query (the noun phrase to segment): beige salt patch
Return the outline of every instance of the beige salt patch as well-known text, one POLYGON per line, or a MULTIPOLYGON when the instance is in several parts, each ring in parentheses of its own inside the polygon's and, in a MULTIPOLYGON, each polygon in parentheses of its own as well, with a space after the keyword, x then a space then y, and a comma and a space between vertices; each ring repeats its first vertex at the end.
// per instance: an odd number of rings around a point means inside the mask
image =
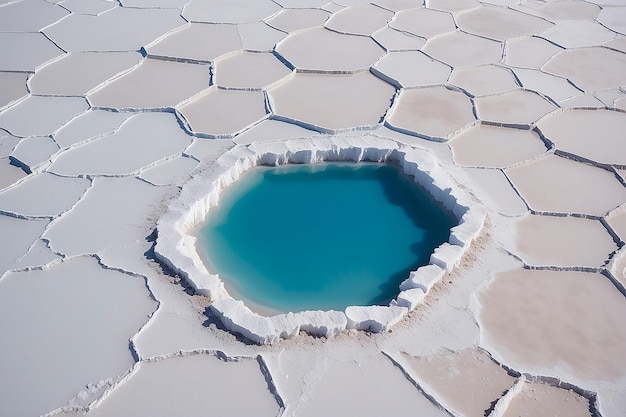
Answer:
POLYGON ((521 390, 510 402, 506 410, 502 415, 504 417, 592 417, 590 410, 590 404, 588 399, 579 395, 572 391, 542 383, 537 383, 525 382, 521 390))
POLYGON ((389 26, 395 29, 426 38, 430 38, 434 36, 455 30, 456 26, 450 13, 421 8, 399 12, 389 26))
POLYGON ((534 157, 546 152, 546 147, 536 133, 530 130, 512 129, 480 124, 469 128, 457 135, 449 142, 453 153, 455 162, 459 165, 485 167, 506 167, 534 157))
POLYGON ((142 54, 135 52, 86 52, 84 53, 72 53, 37 70, 34 76, 29 79, 29 86, 32 92, 36 94, 65 95, 84 95, 107 80, 137 65, 142 59, 142 54))
POLYGON ((392 127, 403 131, 412 132, 431 137, 446 138, 475 120, 470 99, 463 93, 442 87, 432 87, 428 88, 402 91, 393 107, 391 114, 388 118, 388 122, 392 127))
POLYGON ((329 20, 325 23, 325 27, 338 32, 351 34, 368 36, 377 30, 385 26, 393 17, 395 13, 373 5, 366 5, 364 6, 355 6, 346 8, 332 15, 329 20))
POLYGON ((432 9, 451 12, 458 12, 460 11, 474 8, 480 5, 479 1, 473 0, 426 0, 425 4, 427 8, 432 9))
POLYGON ((213 60, 221 55, 241 49, 243 45, 241 38, 236 27, 232 25, 218 24, 191 23, 178 30, 172 32, 151 45, 145 48, 149 56, 167 57, 184 59, 193 61, 208 62, 213 60), (200 38, 202 42, 198 41, 200 38))
POLYGON ((544 135, 556 145, 557 149, 600 163, 626 165, 626 141, 624 137, 626 130, 626 113, 602 109, 594 110, 574 109, 555 113, 540 121, 538 125, 544 135))
POLYGON ((505 55, 504 63, 511 66, 515 67, 539 69, 552 57, 564 49, 557 46, 543 39, 536 37, 525 37, 518 39, 512 39, 506 42, 505 55))
POLYGON ((456 17, 456 21, 460 29, 473 34, 501 41, 511 38, 538 34, 554 25, 546 20, 515 11, 511 9, 496 7, 482 6, 466 11, 460 12, 456 17))
POLYGON ((626 54, 600 47, 592 47, 563 51, 552 58, 543 68, 546 72, 565 77, 584 90, 589 91, 613 88, 626 85, 626 54))
POLYGON ((457 31, 436 37, 427 41, 423 49, 425 53, 456 68, 457 67, 494 63, 500 61, 502 57, 502 44, 498 42, 457 31))
POLYGON ((192 0, 184 6, 182 16, 189 21, 194 22, 219 23, 237 24, 255 22, 268 18, 279 12, 281 8, 278 4, 270 0, 255 0, 253 3, 246 0, 231 0, 227 1, 219 0, 192 0))
POLYGON ((195 354, 193 355, 140 363, 127 381, 120 385, 108 395, 106 399, 88 413, 91 417, 117 415, 150 416, 181 415, 196 416, 209 414, 223 416, 276 416, 280 409, 268 386, 258 362, 252 359, 227 361, 210 354, 195 354), (137 401, 138 398, 150 398, 150 401, 137 401), (224 381, 238 381, 235 383, 224 383, 224 381), (245 392, 245 401, 241 396, 245 392))
POLYGON ((390 105, 390 101, 395 92, 394 87, 384 82, 367 71, 351 75, 332 75, 298 74, 292 79, 269 91, 273 100, 275 113, 286 118, 299 121, 316 127, 330 129, 343 129, 361 126, 370 126, 380 123, 390 105))
POLYGON ((351 72, 368 67, 384 54, 384 50, 368 37, 340 34, 324 28, 314 28, 290 35, 276 46, 276 50, 295 67, 299 69, 324 71, 351 72))
POLYGON ((14 72, 0 72, 0 108, 9 104, 27 95, 28 91, 26 82, 28 77, 28 73, 14 72))
POLYGON ((483 417, 495 401, 499 398, 513 385, 515 378, 511 376, 501 367, 485 354, 474 348, 470 348, 458 352, 442 351, 433 356, 423 357, 414 357, 403 353, 403 359, 408 362, 411 368, 417 376, 421 386, 430 394, 434 396, 447 407, 466 417, 483 417), (467 394, 472 391, 472 395, 467 394))
POLYGON ((465 90, 475 96, 497 93, 517 88, 519 87, 511 71, 494 65, 481 66, 455 69, 449 82, 465 90))
POLYGON ((399 87, 409 87, 429 85, 440 85, 445 83, 450 75, 451 71, 450 67, 438 61, 436 61, 419 51, 403 51, 401 52, 389 52, 375 64, 372 70, 382 78, 393 83, 399 87))
POLYGON ((604 265, 610 253, 618 249, 608 232, 599 221, 575 217, 564 217, 529 215, 520 221, 517 225, 517 233, 514 250, 527 264, 534 265, 567 266, 585 266, 598 267, 604 265))
POLYGON ((263 93, 254 91, 225 90, 212 87, 200 96, 179 108, 193 131, 216 136, 231 136, 243 130, 266 117, 265 100, 263 93))
POLYGON ((532 209, 544 212, 569 213, 582 213, 601 216, 623 203, 626 199, 626 190, 611 172, 554 155, 550 155, 506 170, 506 174, 532 209))
POLYGON ((372 34, 372 38, 384 47, 388 51, 401 51, 418 50, 425 44, 426 40, 417 36, 396 30, 389 27, 386 27, 372 34))
POLYGON ((479 310, 478 315, 483 343, 499 353, 505 360, 517 369, 528 367, 552 374, 557 370, 561 376, 572 373, 581 378, 599 380, 613 380, 626 375, 626 362, 623 357, 626 346, 626 328, 623 324, 623 318, 626 314, 626 299, 604 275, 581 272, 515 269, 497 274, 489 286, 478 294, 479 310))
POLYGON ((293 32, 299 30, 323 25, 332 13, 325 10, 319 9, 285 9, 275 16, 265 22, 272 27, 285 32, 293 32))
POLYGON ((505 124, 526 125, 534 123, 543 116, 557 108, 535 92, 520 89, 490 96, 479 97, 475 100, 478 118, 482 120, 505 124))
POLYGON ((204 65, 181 63, 147 58, 137 68, 90 94, 88 98, 93 106, 116 108, 152 108, 173 107, 208 87, 209 75, 208 66, 204 65))
POLYGON ((215 77, 215 84, 223 87, 234 88, 239 88, 260 89, 265 88, 293 72, 287 67, 274 55, 270 53, 256 53, 242 52, 217 60, 214 65, 215 77))

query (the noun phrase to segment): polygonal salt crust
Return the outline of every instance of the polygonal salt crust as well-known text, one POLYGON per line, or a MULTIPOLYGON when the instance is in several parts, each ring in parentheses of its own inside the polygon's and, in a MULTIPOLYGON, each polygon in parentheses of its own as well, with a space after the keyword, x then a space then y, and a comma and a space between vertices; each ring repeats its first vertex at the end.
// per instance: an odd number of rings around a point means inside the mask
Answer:
POLYGON ((281 8, 278 4, 270 0, 255 0, 253 3, 246 0, 191 0, 183 9, 182 16, 189 21, 194 22, 219 23, 237 24, 255 22, 268 18, 279 12, 281 8))
POLYGON ((73 13, 76 14, 92 15, 94 16, 99 15, 105 12, 118 6, 118 4, 110 2, 106 0, 62 0, 62 6, 73 13))
POLYGON ((524 88, 534 91, 540 91, 545 96, 555 102, 560 103, 581 94, 581 90, 573 86, 569 81, 564 78, 559 77, 534 69, 520 69, 516 68, 513 71, 524 88))
POLYGON ((423 6, 423 0, 375 0, 370 3, 394 12, 398 12, 407 9, 411 9, 421 7, 423 6))
POLYGON ((387 51, 417 51, 425 44, 426 40, 417 36, 402 32, 398 30, 386 27, 372 34, 372 38, 382 46, 387 51))
POLYGON ((4 5, 0 14, 0 26, 3 32, 37 32, 41 29, 59 20, 69 14, 67 10, 60 6, 43 1, 23 1, 21 2, 14 2, 4 5))
POLYGON ((556 107, 538 94, 527 90, 519 89, 500 94, 489 96, 480 97, 475 100, 477 115, 480 120, 511 126, 528 126, 540 119, 541 117, 554 110, 556 107))
POLYGON ((193 96, 209 86, 209 69, 207 65, 202 65, 148 58, 134 69, 90 94, 88 98, 93 106, 120 109, 150 109, 171 108, 193 96))
POLYGON ((435 87, 406 90, 402 90, 385 122, 388 127, 401 132, 433 140, 443 141, 462 128, 475 121, 471 100, 461 92, 439 86, 435 87))
POLYGON ((288 33, 303 29, 321 26, 325 23, 331 14, 330 12, 320 9, 285 9, 270 19, 266 19, 265 23, 274 28, 288 33))
POLYGON ((590 91, 613 88, 620 86, 626 85, 626 54, 602 47, 590 47, 563 51, 554 56, 542 69, 546 72, 567 78, 571 81, 578 87, 586 91, 590 91))
POLYGON ((464 10, 473 9, 481 4, 476 0, 426 0, 425 3, 426 7, 430 9, 445 11, 450 12, 458 12, 464 10))
POLYGON ((432 57, 448 64, 454 68, 458 67, 493 63, 501 61, 503 44, 495 41, 464 33, 459 31, 448 33, 429 39, 423 47, 423 51, 432 57))
POLYGON ((394 20, 389 25, 390 27, 401 31, 410 33, 427 39, 443 33, 454 31, 456 28, 452 15, 448 13, 424 8, 419 8, 398 12, 394 20))
POLYGON ((237 25, 237 30, 243 41, 244 49, 249 52, 274 52, 275 45, 287 36, 285 32, 275 29, 263 22, 254 22, 250 23, 237 25))
POLYGON ((541 34, 542 37, 556 44, 565 48, 577 48, 584 47, 599 46, 614 39, 617 35, 594 21, 559 21, 554 27, 541 34))
POLYGON ((440 62, 436 61, 419 51, 402 51, 400 52, 389 52, 378 61, 371 69, 372 72, 381 78, 399 88, 406 87, 412 87, 430 85, 440 85, 446 82, 452 71, 450 67, 440 62))
POLYGON ((379 126, 396 91, 394 87, 368 72, 360 72, 356 74, 296 74, 293 78, 270 90, 269 93, 274 113, 276 118, 293 122, 301 126, 327 133, 336 133, 342 130, 354 130, 355 126, 362 129, 379 126))
POLYGON ((186 128, 200 136, 218 138, 230 138, 267 117, 264 92, 258 91, 227 90, 213 86, 197 97, 178 108, 187 123, 186 128))
POLYGON ((0 109, 15 102, 19 99, 27 95, 28 91, 26 83, 28 77, 28 73, 14 72, 0 72, 0 109))
POLYGON ((253 53, 243 52, 230 55, 222 59, 218 59, 214 64, 214 83, 221 87, 240 89, 264 89, 269 87, 293 72, 286 66, 274 55, 270 53, 253 53))
POLYGON ((461 88, 474 96, 478 96, 497 93, 515 89, 519 87, 512 72, 508 69, 493 65, 484 65, 480 66, 463 68, 456 68, 453 72, 450 78, 450 83, 461 88))
POLYGON ((243 48, 242 40, 235 25, 218 24, 191 23, 170 33, 144 48, 149 57, 156 57, 173 60, 184 60, 194 62, 203 62, 207 63, 224 54, 238 50, 243 48), (197 42, 200 38, 203 42, 197 42))
POLYGON ((462 12, 455 17, 459 28, 469 33, 501 41, 511 38, 540 33, 554 25, 549 21, 505 8, 497 7, 482 6, 477 8, 462 12))
POLYGON ((598 15, 600 8, 598 5, 586 2, 578 1, 560 1, 556 2, 538 4, 538 6, 533 12, 552 21, 557 20, 592 20, 598 15))
POLYGON ((135 52, 87 52, 69 54, 37 70, 34 76, 27 81, 31 91, 36 94, 61 95, 75 96, 85 95, 95 88, 109 79, 131 69, 142 61, 142 54, 135 52))
POLYGON ((482 124, 470 127, 457 135, 449 142, 456 163, 465 166, 503 168, 524 161, 545 153, 547 149, 538 134, 530 130, 514 129, 482 124))
POLYGON ((515 253, 529 265, 538 265, 562 267, 602 267, 608 259, 610 254, 618 249, 613 239, 606 229, 599 221, 585 218, 529 215, 521 220, 517 225, 515 243, 510 250, 515 253))
POLYGON ((614 173, 609 171, 554 155, 547 156, 510 168, 505 171, 512 184, 531 209, 540 212, 560 213, 567 214, 575 213, 596 216, 603 216, 626 201, 626 188, 619 182, 614 173))
POLYGON ((626 8, 622 7, 603 7, 598 16, 597 21, 604 26, 614 31, 622 34, 626 34, 626 8))
POLYGON ((143 46, 173 29, 186 23, 177 9, 140 9, 124 7, 117 7, 98 16, 71 14, 53 25, 42 30, 54 43, 68 52, 95 51, 127 51, 138 50, 143 46))
POLYGON ((393 17, 394 13, 373 5, 365 5, 363 6, 356 6, 350 7, 333 14, 324 26, 330 29, 341 33, 368 36, 377 30, 385 26, 393 17))
POLYGON ((23 33, 0 33, 0 71, 33 71, 41 65, 51 60, 64 54, 64 51, 57 46, 45 36, 38 32, 34 33, 27 32, 23 33), (28 51, 28 53, 15 53, 15 51, 28 51))
POLYGON ((277 44, 275 50, 293 66, 299 70, 341 73, 350 73, 367 68, 384 54, 384 50, 371 38, 361 36, 342 34, 323 28, 314 28, 292 34, 277 44))
POLYGON ((379 332, 385 331, 420 303, 434 283, 458 265, 461 257, 482 229, 485 213, 482 205, 456 186, 457 182, 445 168, 438 164, 431 154, 398 143, 388 139, 373 137, 334 137, 255 143, 248 146, 237 145, 223 155, 211 166, 198 172, 183 188, 179 197, 170 203, 167 211, 158 221, 158 238, 154 253, 162 263, 180 275, 195 292, 208 298, 213 311, 227 328, 258 344, 273 343, 282 338, 290 338, 304 331, 310 334, 331 337, 348 328, 379 332), (367 161, 399 164, 405 173, 411 176, 459 220, 459 225, 452 228, 449 241, 437 248, 431 257, 431 264, 411 272, 410 277, 400 286, 401 292, 388 306, 347 307, 345 311, 305 311, 266 317, 254 313, 241 301, 233 299, 227 292, 219 276, 208 271, 194 248, 196 239, 189 232, 205 220, 208 211, 219 203, 220 192, 239 178, 247 170, 257 165, 280 165, 288 163, 317 163, 323 161, 367 161))
POLYGON ((611 164, 626 166, 626 140, 624 140, 624 132, 626 132, 626 112, 601 109, 596 110, 582 109, 572 109, 570 110, 556 112, 542 119, 537 125, 545 137, 552 141, 559 150, 588 160, 603 164, 611 164))
POLYGON ((504 61, 507 65, 515 67, 539 69, 553 56, 564 49, 538 37, 525 37, 518 39, 511 39, 506 42, 506 52, 504 61))

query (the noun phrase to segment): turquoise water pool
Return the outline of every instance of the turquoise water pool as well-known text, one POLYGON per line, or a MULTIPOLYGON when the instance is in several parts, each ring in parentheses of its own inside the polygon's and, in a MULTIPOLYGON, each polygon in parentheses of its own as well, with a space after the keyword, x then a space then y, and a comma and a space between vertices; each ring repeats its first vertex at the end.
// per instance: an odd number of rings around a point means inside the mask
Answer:
POLYGON ((231 295, 244 300, 247 305, 273 313, 308 310, 341 310, 350 305, 386 304, 398 294, 398 284, 408 277, 409 272, 428 262, 432 250, 448 239, 450 228, 456 224, 454 217, 433 200, 430 195, 394 166, 382 164, 326 163, 314 165, 289 165, 278 167, 254 167, 232 186, 222 192, 219 205, 210 210, 206 222, 197 229, 198 249, 210 270, 219 274, 231 295))

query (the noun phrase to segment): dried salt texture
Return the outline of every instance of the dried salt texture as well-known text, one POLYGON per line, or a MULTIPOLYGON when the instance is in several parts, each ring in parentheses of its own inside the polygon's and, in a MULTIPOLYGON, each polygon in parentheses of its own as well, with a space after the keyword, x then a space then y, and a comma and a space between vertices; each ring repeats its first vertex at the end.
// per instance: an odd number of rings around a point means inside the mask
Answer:
MULTIPOLYGON (((624 8, 619 1, 413 0, 119 0, 0 0, 0 308, 4 350, 0 356, 0 416, 54 415, 316 415, 548 415, 622 417, 626 406, 624 307, 626 292, 626 167, 622 125, 626 106, 626 40, 624 8), (228 184, 249 167, 251 155, 265 155, 262 163, 309 162, 325 159, 398 161, 460 219, 449 240, 431 256, 433 264, 415 271, 402 283, 392 306, 354 306, 346 312, 317 312, 270 321, 240 314, 246 307, 236 300, 212 302, 155 254, 155 242, 168 234, 156 225, 174 200, 203 187, 200 179, 222 171, 228 184), (259 347, 250 341, 274 343, 259 347)), ((193 238, 170 246, 174 254, 193 249, 193 238)), ((265 225, 267 233, 280 233, 280 225, 265 225)), ((363 227, 385 227, 384 218, 363 227)))

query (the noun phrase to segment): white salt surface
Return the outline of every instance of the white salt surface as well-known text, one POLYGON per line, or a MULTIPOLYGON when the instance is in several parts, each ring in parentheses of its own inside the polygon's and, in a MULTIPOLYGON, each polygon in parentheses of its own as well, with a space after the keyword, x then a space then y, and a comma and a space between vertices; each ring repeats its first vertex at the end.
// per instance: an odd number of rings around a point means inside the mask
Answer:
MULTIPOLYGON (((253 2, 217 0, 119 0, 0 0, 0 331, 0 415, 116 416, 121 415, 455 415, 480 416, 545 415, 622 417, 626 408, 625 338, 621 321, 626 307, 626 168, 622 141, 626 90, 626 43, 623 1, 409 0, 261 0, 253 2), (348 159, 397 157, 399 148, 409 156, 408 170, 450 207, 483 206, 486 216, 468 215, 431 259, 435 264, 407 276, 392 307, 354 308, 348 311, 284 318, 285 333, 261 347, 242 319, 240 303, 216 302, 189 287, 188 276, 178 276, 155 259, 154 243, 168 234, 156 224, 182 195, 194 195, 186 184, 222 171, 228 184, 249 166, 251 154, 275 155, 264 162, 307 161, 330 153, 348 159), (350 315, 351 326, 383 333, 346 329, 350 315), (471 242, 463 256, 459 245, 471 242)), ((194 248, 187 240, 173 250, 194 248)))

